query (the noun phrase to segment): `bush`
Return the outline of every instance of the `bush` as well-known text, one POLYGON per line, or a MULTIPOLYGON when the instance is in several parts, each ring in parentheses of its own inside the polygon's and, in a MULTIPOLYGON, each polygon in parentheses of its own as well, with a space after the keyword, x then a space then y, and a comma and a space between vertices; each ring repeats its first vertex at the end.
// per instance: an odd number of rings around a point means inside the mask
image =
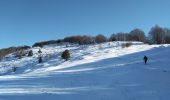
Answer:
POLYGON ((33 51, 31 49, 28 53, 28 57, 29 57, 33 56, 33 51))
POLYGON ((133 44, 131 43, 123 43, 122 46, 122 48, 129 47, 133 44))
POLYGON ((62 54, 61 56, 63 60, 64 59, 67 61, 70 57, 70 55, 69 50, 65 50, 62 54))

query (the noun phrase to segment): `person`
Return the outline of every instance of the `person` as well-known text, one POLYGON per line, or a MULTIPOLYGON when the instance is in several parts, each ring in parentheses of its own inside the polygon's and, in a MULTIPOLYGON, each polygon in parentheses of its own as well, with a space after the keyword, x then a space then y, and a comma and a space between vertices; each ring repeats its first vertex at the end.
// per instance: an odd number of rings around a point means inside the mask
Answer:
POLYGON ((148 57, 146 56, 145 55, 143 59, 145 64, 147 63, 148 57))

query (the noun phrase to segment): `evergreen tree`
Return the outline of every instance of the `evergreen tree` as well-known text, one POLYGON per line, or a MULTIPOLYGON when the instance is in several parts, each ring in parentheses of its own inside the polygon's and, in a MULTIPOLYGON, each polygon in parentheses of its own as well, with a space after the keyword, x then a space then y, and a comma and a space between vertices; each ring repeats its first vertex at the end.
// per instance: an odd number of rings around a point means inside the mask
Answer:
POLYGON ((43 52, 39 49, 38 53, 42 54, 41 53, 43 52))
POLYGON ((28 57, 29 57, 33 56, 33 51, 31 49, 28 53, 28 57))
POLYGON ((63 60, 64 59, 67 61, 70 57, 70 55, 69 50, 65 50, 62 54, 61 56, 63 60))
POLYGON ((42 57, 40 56, 38 60, 38 63, 42 63, 43 61, 42 62, 42 57))

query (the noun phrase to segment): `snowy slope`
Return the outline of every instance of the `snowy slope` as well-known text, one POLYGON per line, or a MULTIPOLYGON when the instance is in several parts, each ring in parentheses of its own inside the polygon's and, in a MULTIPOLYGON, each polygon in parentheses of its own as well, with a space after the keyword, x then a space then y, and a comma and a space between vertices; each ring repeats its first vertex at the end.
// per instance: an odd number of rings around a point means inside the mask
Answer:
MULTIPOLYGON (((14 100, 33 99, 54 100, 58 99, 67 100, 75 100, 79 99, 84 100, 170 100, 170 81, 168 76, 170 76, 170 65, 169 63, 170 49, 169 45, 148 45, 140 43, 136 43, 128 48, 121 48, 121 42, 114 42, 112 43, 106 43, 98 45, 90 45, 86 46, 70 45, 69 47, 63 46, 47 46, 42 49, 43 55, 46 58, 42 64, 37 64, 37 60, 38 54, 36 54, 32 57, 28 57, 18 60, 13 58, 12 55, 9 55, 10 60, 5 60, 0 63, 1 69, 1 73, 7 73, 4 75, 0 76, 0 99, 14 100), (60 59, 61 52, 66 49, 70 49, 72 58, 67 63, 60 59), (14 66, 13 65, 18 67, 16 73, 10 73, 10 67, 5 68, 4 65, 14 66), (147 65, 143 65, 142 58, 145 55, 149 56, 149 62, 147 65)), ((33 48, 35 54, 40 48, 33 48)))

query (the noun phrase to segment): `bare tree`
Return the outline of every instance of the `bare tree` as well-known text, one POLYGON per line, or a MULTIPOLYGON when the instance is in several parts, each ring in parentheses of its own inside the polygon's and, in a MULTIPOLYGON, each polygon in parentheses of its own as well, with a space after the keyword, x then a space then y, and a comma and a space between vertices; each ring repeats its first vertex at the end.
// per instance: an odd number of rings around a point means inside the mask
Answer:
POLYGON ((149 35, 151 42, 157 44, 161 44, 165 43, 165 33, 164 29, 160 27, 157 25, 153 27, 152 27, 149 33, 149 35))
POLYGON ((110 41, 116 41, 116 34, 113 33, 110 37, 109 40, 110 41))
POLYGON ((107 39, 104 35, 100 34, 95 37, 95 42, 98 43, 107 42, 107 39))
POLYGON ((135 29, 130 32, 131 40, 134 41, 139 41, 144 42, 145 40, 145 35, 144 31, 143 31, 140 29, 137 28, 135 29))
POLYGON ((64 38, 64 40, 62 41, 72 43, 77 43, 82 45, 83 44, 90 44, 94 43, 94 41, 93 37, 85 35, 83 36, 78 36, 80 35, 76 36, 72 36, 64 38))
POLYGON ((130 37, 128 33, 120 32, 116 34, 116 40, 119 41, 129 41, 130 39, 130 37))
POLYGON ((165 36, 165 43, 168 43, 169 45, 170 41, 170 29, 166 28, 164 28, 165 36))

